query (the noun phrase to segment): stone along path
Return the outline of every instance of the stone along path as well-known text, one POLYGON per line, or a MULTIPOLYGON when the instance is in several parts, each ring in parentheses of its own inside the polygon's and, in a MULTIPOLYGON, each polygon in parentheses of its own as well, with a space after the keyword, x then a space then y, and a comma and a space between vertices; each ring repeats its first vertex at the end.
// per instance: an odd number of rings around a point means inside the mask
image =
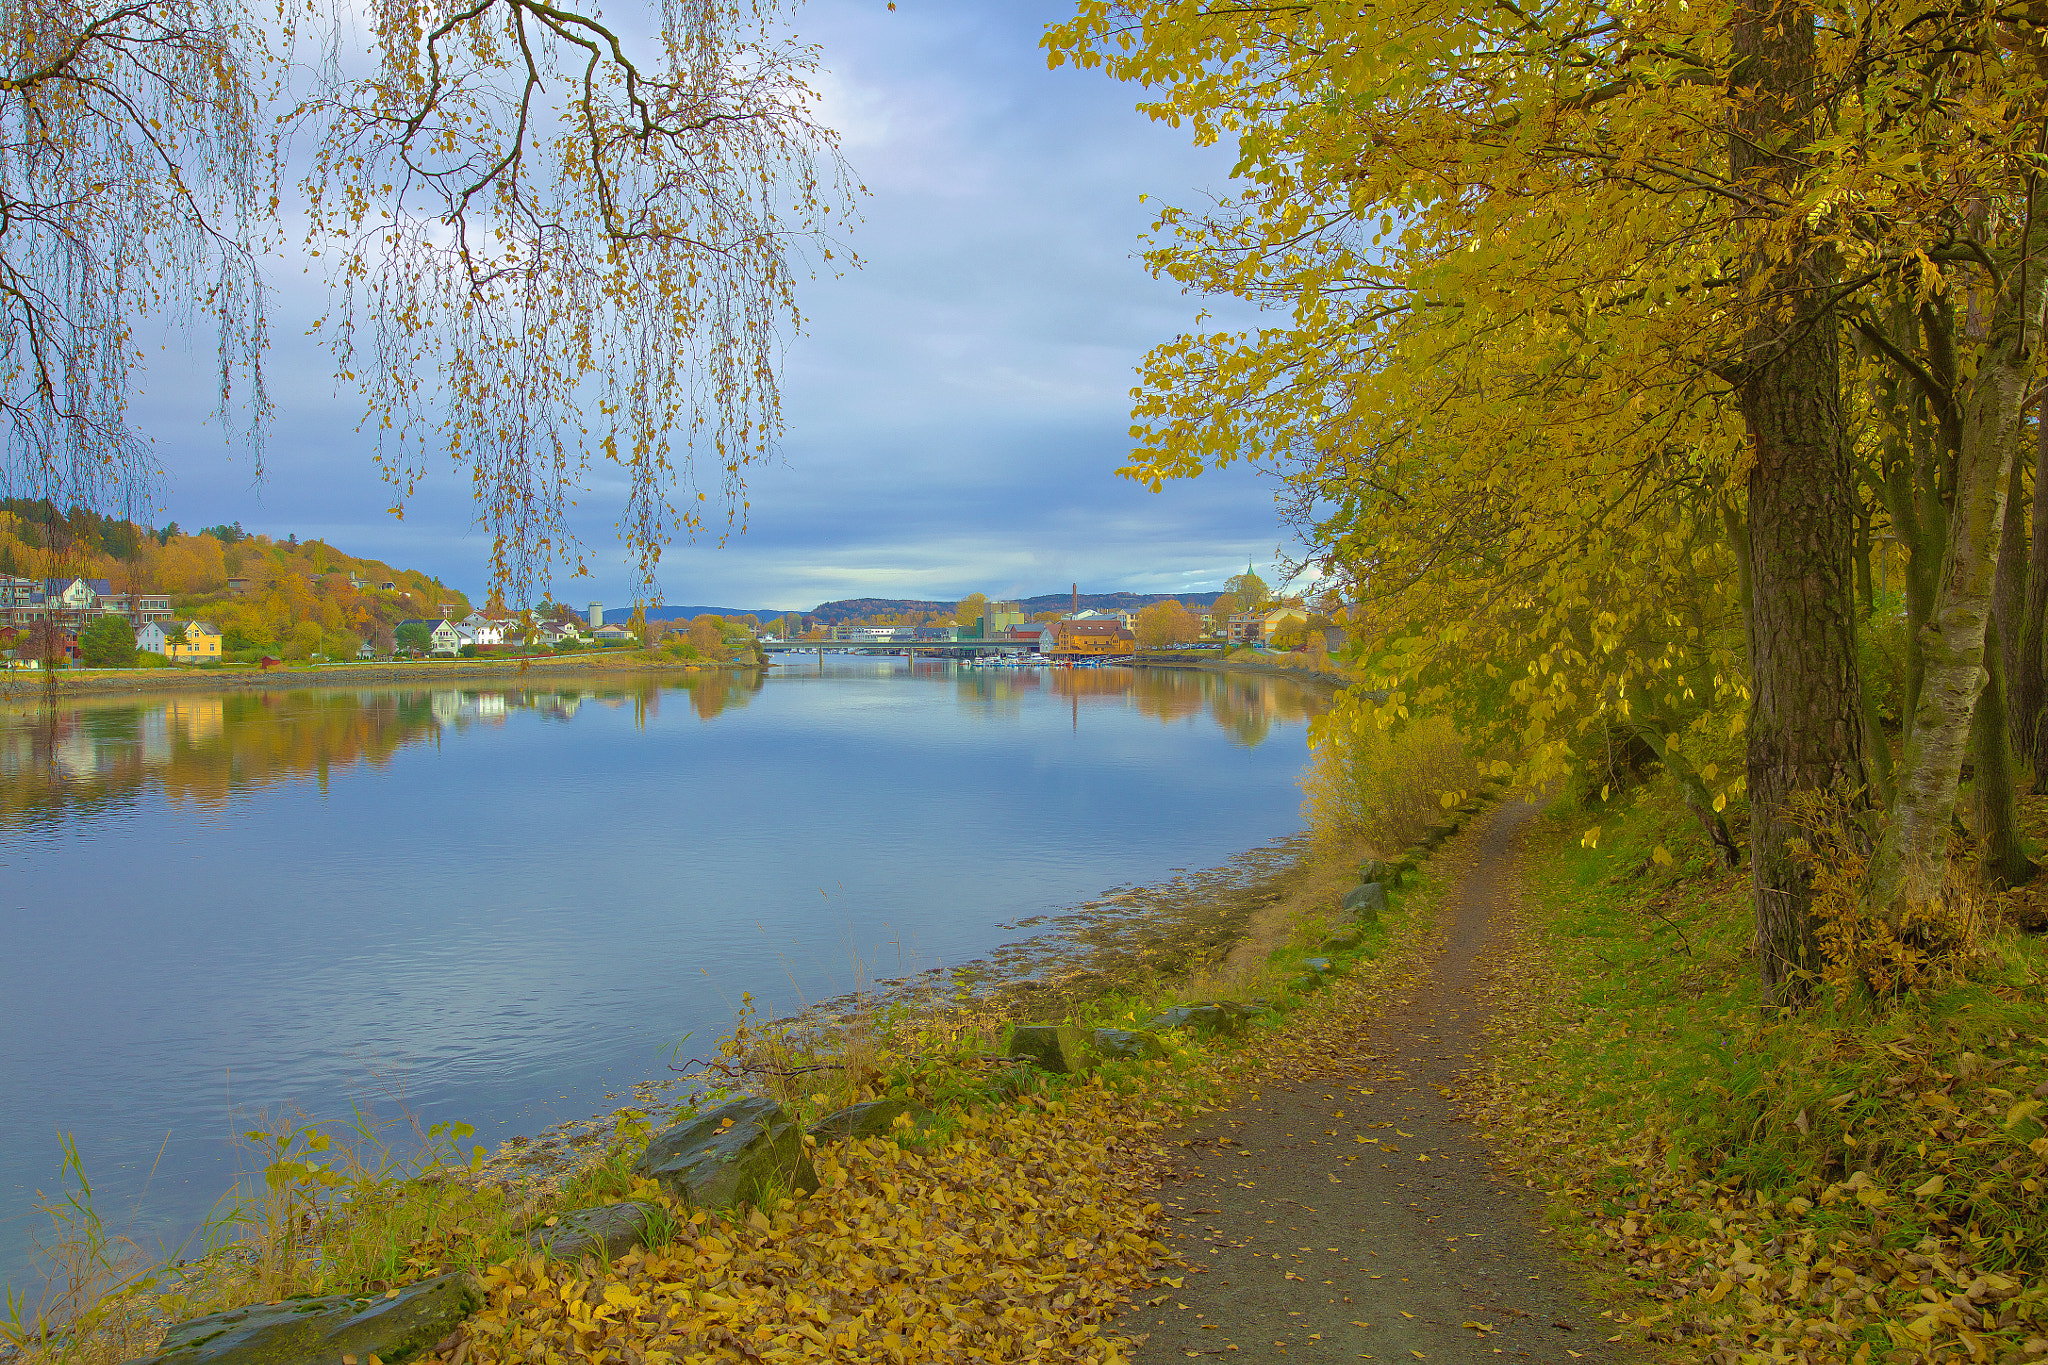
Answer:
POLYGON ((1186 1153, 1187 1178, 1160 1193, 1174 1233, 1168 1243, 1191 1268, 1177 1289, 1165 1284, 1133 1305, 1119 1325, 1146 1338, 1135 1353, 1136 1365, 1160 1365, 1194 1356, 1312 1361, 1621 1361, 1608 1324, 1574 1295, 1572 1272, 1541 1232, 1541 1197, 1496 1175, 1472 1127, 1458 1118, 1450 1093, 1458 1071, 1480 1052, 1485 968, 1509 933, 1504 899, 1514 876, 1514 839, 1535 808, 1518 804, 1498 810, 1436 859, 1457 878, 1442 910, 1442 942, 1417 978, 1394 990, 1382 1015, 1359 1033, 1349 1056, 1332 1057, 1319 1074, 1245 1094, 1176 1135, 1186 1153))

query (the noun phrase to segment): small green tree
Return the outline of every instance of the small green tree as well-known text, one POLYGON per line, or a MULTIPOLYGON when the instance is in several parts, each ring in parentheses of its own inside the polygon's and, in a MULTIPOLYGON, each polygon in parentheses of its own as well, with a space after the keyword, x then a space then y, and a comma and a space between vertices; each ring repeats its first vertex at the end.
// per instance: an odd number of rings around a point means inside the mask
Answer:
POLYGON ((79 638, 82 659, 89 668, 121 668, 134 666, 136 650, 133 630, 124 617, 104 615, 87 627, 79 638))
POLYGON ((422 622, 408 622, 397 629, 395 636, 396 642, 399 647, 424 653, 431 647, 431 628, 422 622))

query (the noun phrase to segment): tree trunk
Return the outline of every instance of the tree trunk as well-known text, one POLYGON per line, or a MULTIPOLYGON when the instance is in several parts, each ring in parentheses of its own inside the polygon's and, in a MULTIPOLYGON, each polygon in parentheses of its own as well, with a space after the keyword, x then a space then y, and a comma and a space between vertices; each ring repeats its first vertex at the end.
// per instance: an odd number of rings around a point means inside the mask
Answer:
POLYGON ((1679 783, 1687 804, 1730 869, 1740 865, 1741 852, 1703 779, 1685 755, 1672 747, 1661 729, 1655 723, 1638 723, 1632 726, 1633 732, 1649 747, 1669 774, 1679 783))
MULTIPOLYGON (((2025 502, 2025 461, 2009 457, 2007 461, 2007 479, 1991 601, 1992 617, 2000 650, 1998 678, 2008 680, 2016 676, 2022 636, 2028 571, 2028 537, 2025 502)), ((2017 431, 2012 445, 2017 448, 2017 431)))
POLYGON ((1933 618, 1922 632, 1923 680, 1917 707, 1910 716, 1894 802, 1870 869, 1870 901, 1896 929, 1908 910, 1937 900, 1946 868, 1946 840, 1962 764, 1985 671, 1984 650, 2009 473, 2033 360, 2031 352, 2048 273, 2021 267, 2048 247, 2048 224, 2036 225, 2041 196, 2037 190, 2022 219, 2028 229, 2006 260, 2002 287, 1992 302, 1990 324, 1968 384, 1955 465, 1952 504, 1939 598, 1933 618))
MULTIPOLYGON (((1772 1004, 1799 1001, 1819 967, 1807 880, 1788 850, 1790 802, 1798 792, 1863 789, 1865 741, 1854 641, 1853 556, 1856 501, 1851 467, 1841 433, 1838 328, 1825 299, 1834 264, 1824 248, 1813 243, 1775 258, 1759 254, 1750 264, 1767 289, 1745 336, 1735 386, 1754 460, 1747 477, 1751 604, 1746 627, 1753 688, 1747 747, 1753 881, 1762 981, 1772 1004)), ((1733 180, 1797 198, 1798 154, 1812 137, 1815 64, 1813 14, 1803 5, 1738 0, 1731 35, 1737 60, 1737 107, 1728 155, 1733 180)))
POLYGON ((2001 626, 1994 614, 1985 648, 1986 677, 1975 712, 1971 739, 1975 772, 1976 837, 1979 850, 1979 877, 1986 886, 1995 889, 2025 884, 2037 871, 2025 851, 2018 823, 2017 784, 2004 696, 2001 626))
POLYGON ((2048 791, 2048 726, 2041 725, 2041 714, 2048 697, 2048 667, 2044 663, 2044 650, 2048 644, 2048 537, 2048 431, 2048 398, 2042 399, 2037 418, 2032 532, 2024 609, 2016 665, 2010 679, 2012 728, 2020 751, 2031 758, 2034 792, 2048 791))

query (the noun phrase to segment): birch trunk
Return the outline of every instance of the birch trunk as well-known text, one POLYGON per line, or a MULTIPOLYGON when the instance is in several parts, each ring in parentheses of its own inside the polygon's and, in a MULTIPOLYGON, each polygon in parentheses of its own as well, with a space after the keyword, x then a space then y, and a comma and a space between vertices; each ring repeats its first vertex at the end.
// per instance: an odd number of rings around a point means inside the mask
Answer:
POLYGON ((2018 750, 2032 762, 2034 792, 2048 791, 2048 727, 2041 724, 2042 708, 2048 701, 2048 664, 2043 661, 2048 646, 2048 543, 2048 443, 2048 398, 2044 398, 2037 412, 2032 533, 2019 651, 2010 687, 2012 725, 2018 750))
POLYGON ((1869 872, 1871 904, 1896 928, 1906 910, 1937 900, 1946 869, 1946 839, 1984 672, 1984 647, 2009 475, 2033 361, 2032 353, 2048 272, 2036 265, 2048 233, 2036 225, 2037 192, 2025 208, 2024 237, 2007 257, 2003 287, 1993 302, 1990 326, 1968 387, 1956 459, 1954 491, 1939 594, 1932 617, 1921 631, 1922 680, 1896 776, 1896 797, 1869 872))

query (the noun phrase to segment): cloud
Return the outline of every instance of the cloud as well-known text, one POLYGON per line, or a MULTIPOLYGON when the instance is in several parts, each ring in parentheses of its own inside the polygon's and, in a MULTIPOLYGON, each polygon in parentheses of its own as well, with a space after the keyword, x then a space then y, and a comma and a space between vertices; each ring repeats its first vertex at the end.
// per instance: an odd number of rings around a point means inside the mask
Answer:
MULTIPOLYGON (((1267 484, 1234 470, 1153 494, 1113 475, 1128 451, 1129 391, 1144 350, 1191 326, 1202 303, 1147 275, 1136 253, 1158 203, 1200 201, 1226 185, 1228 158, 1134 112, 1135 91, 1093 73, 1047 69, 1037 40, 1064 5, 904 0, 893 14, 872 0, 814 0, 796 13, 802 36, 822 46, 821 107, 867 195, 851 240, 865 268, 809 280, 799 293, 807 330, 787 351, 782 380, 788 431, 779 458, 750 479, 748 533, 724 545, 672 546, 661 562, 666 600, 794 607, 849 595, 951 597, 970 591, 1041 593, 1077 580, 1093 589, 1215 589, 1250 558, 1267 566, 1281 537, 1267 484)), ((489 544, 474 524, 467 478, 439 466, 396 522, 353 391, 335 392, 330 357, 303 333, 323 304, 317 284, 280 260, 279 317, 269 375, 278 405, 261 486, 252 486, 250 459, 205 425, 212 385, 207 354, 163 353, 137 411, 166 465, 170 513, 188 525, 238 519, 253 529, 318 537, 481 589, 489 544)), ((571 596, 627 601, 631 579, 612 533, 622 482, 600 467, 578 502, 574 524, 592 551, 593 581, 559 585, 571 596)), ((1251 315, 1223 304, 1225 323, 1251 315)))

